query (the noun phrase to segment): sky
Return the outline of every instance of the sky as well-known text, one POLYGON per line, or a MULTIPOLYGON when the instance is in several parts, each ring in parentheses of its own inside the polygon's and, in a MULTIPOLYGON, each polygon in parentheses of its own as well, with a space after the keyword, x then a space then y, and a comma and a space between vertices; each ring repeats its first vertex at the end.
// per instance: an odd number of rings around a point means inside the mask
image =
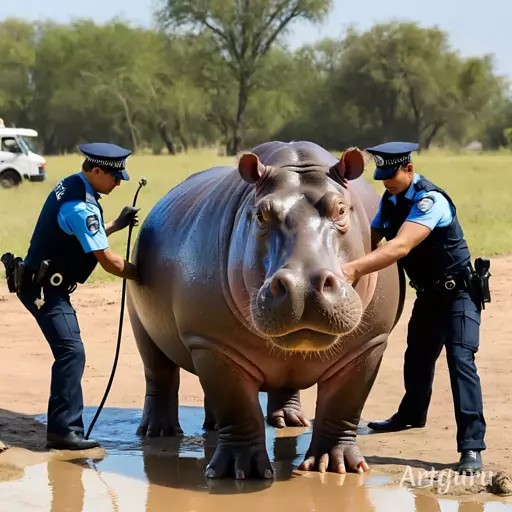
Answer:
MULTIPOLYGON (((425 27, 436 26, 448 34, 450 45, 464 57, 494 54, 495 73, 512 77, 512 0, 355 0, 333 0, 333 7, 327 18, 320 26, 298 21, 291 26, 286 40, 292 49, 325 37, 342 37, 347 27, 352 26, 361 31, 367 30, 376 23, 394 20, 414 21, 425 27)), ((91 18, 99 24, 116 18, 144 27, 154 26, 153 13, 160 0, 88 0, 80 2, 73 0, 0 0, 0 21, 8 17, 17 17, 28 21, 48 19, 64 23, 77 18, 91 18)))

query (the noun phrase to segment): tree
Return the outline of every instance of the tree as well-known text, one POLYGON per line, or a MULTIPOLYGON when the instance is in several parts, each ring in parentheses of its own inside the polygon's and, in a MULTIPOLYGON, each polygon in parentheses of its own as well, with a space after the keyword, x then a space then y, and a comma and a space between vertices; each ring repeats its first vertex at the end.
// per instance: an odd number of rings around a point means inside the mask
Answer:
POLYGON ((237 105, 235 117, 232 123, 232 132, 229 153, 235 154, 243 144, 243 136, 244 120, 249 98, 254 85, 254 77, 261 60, 269 51, 278 38, 294 20, 303 19, 314 21, 321 20, 330 8, 331 0, 163 0, 163 6, 159 14, 163 27, 183 27, 187 30, 208 31, 212 36, 220 53, 228 66, 238 86, 237 105))
POLYGON ((478 126, 488 111, 491 104, 501 93, 500 85, 492 73, 492 62, 486 57, 465 60, 449 48, 447 34, 436 28, 423 28, 414 23, 392 23, 380 24, 361 34, 351 29, 344 42, 345 48, 338 71, 332 75, 338 98, 349 98, 356 103, 361 114, 360 125, 373 118, 373 137, 385 140, 406 137, 420 142, 423 148, 428 148, 436 138, 447 137, 460 143, 469 135, 468 125, 478 126))
POLYGON ((506 128, 504 131, 504 137, 507 142, 507 148, 512 150, 512 128, 506 128))
POLYGON ((36 31, 34 25, 15 19, 8 19, 0 24, 0 115, 7 126, 28 126, 32 121, 31 108, 34 86, 32 78, 36 51, 36 31))

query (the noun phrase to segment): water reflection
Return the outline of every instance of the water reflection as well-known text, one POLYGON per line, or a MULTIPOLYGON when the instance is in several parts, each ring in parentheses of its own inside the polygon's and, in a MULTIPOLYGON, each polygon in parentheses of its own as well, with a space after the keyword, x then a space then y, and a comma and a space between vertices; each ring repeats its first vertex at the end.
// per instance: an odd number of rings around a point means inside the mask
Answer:
MULTIPOLYGON (((180 420, 186 435, 182 438, 141 440, 134 433, 141 415, 141 410, 105 409, 94 433, 105 449, 105 456, 97 459, 79 458, 82 453, 63 452, 64 456, 76 458, 69 460, 56 460, 26 468, 23 478, 13 482, 0 483, 0 510, 67 512, 99 511, 157 512, 171 510, 203 512, 214 510, 243 512, 280 511, 291 508, 296 512, 328 511, 333 510, 367 512, 374 511, 455 512, 500 512, 512 509, 512 503, 443 500, 441 496, 413 493, 408 489, 390 485, 389 479, 373 472, 366 475, 340 475, 297 472, 295 468, 302 461, 310 440, 311 432, 304 429, 287 429, 281 432, 267 427, 267 445, 275 473, 275 482, 261 481, 205 480, 204 468, 213 455, 217 440, 215 432, 205 436, 201 429, 203 418, 202 408, 181 407, 180 420)), ((95 414, 94 408, 86 414, 95 414)))

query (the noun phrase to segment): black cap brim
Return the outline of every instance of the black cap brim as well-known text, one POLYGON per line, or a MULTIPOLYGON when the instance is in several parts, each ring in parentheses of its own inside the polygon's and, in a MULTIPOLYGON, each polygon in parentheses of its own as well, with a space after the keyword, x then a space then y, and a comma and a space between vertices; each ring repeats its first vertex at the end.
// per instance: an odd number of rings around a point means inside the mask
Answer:
POLYGON ((130 179, 129 176, 128 171, 127 173, 126 169, 122 169, 124 170, 117 170, 115 171, 111 170, 107 171, 116 178, 120 180, 127 181, 130 179))
POLYGON ((374 172, 374 180, 384 180, 392 178, 396 172, 397 172, 400 167, 401 166, 394 166, 390 167, 377 167, 374 172))

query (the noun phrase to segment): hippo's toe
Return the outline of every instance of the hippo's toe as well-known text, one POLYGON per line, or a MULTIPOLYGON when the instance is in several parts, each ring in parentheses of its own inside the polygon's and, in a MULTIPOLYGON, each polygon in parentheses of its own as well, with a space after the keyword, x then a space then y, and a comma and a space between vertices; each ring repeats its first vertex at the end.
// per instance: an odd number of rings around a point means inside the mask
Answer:
POLYGON ((370 470, 356 443, 330 440, 326 439, 317 443, 313 441, 306 455, 305 459, 299 467, 300 470, 309 471, 315 470, 323 473, 327 471, 342 474, 349 472, 362 473, 370 470))
POLYGON ((219 443, 212 458, 211 462, 207 466, 205 474, 207 478, 215 478, 234 477, 238 480, 244 480, 250 478, 256 478, 273 479, 273 470, 264 443, 260 443, 240 445, 231 445, 227 446, 219 443))
POLYGON ((267 413, 267 423, 272 426, 279 428, 290 427, 310 427, 311 425, 308 419, 302 409, 301 404, 299 391, 291 389, 276 389, 268 392, 267 413))
POLYGON ((312 425, 300 407, 296 408, 292 406, 290 407, 284 407, 270 413, 267 418, 267 423, 272 426, 279 428, 290 427, 309 427, 312 425))

